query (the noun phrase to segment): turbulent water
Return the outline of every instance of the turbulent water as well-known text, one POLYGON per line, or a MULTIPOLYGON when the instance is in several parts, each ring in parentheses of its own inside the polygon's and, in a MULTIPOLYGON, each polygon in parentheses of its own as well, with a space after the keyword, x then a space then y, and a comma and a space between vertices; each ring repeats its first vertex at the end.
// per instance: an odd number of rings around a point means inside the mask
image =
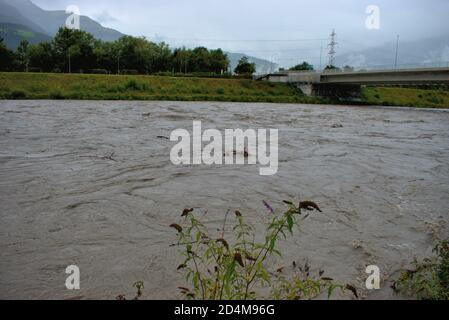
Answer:
POLYGON ((282 208, 282 200, 312 199, 324 210, 304 221, 291 242, 283 243, 284 260, 272 261, 274 266, 291 265, 292 261, 307 262, 316 269, 324 268, 328 276, 363 288, 366 265, 375 264, 382 270, 382 290, 367 297, 390 297, 389 281, 397 269, 406 266, 413 258, 430 255, 435 238, 449 235, 449 111, 364 107, 267 104, 155 102, 1 101, 0 107, 0 298, 58 299, 79 296, 89 299, 110 299, 120 294, 132 295, 134 281, 145 281, 145 299, 179 298, 177 287, 184 284, 182 275, 175 270, 182 260, 175 248, 169 247, 175 240, 174 230, 167 228, 171 223, 179 221, 182 210, 190 206, 203 215, 212 231, 220 227, 226 211, 238 209, 260 228, 270 215, 263 204, 263 199, 277 208, 282 208), (201 120, 204 127, 222 130, 229 128, 279 128, 279 173, 274 176, 259 176, 259 166, 174 166, 168 157, 174 144, 165 138, 175 129, 183 128, 192 131, 192 120, 201 120), (71 292, 65 288, 66 267, 73 264, 79 266, 81 273, 81 291, 71 292))

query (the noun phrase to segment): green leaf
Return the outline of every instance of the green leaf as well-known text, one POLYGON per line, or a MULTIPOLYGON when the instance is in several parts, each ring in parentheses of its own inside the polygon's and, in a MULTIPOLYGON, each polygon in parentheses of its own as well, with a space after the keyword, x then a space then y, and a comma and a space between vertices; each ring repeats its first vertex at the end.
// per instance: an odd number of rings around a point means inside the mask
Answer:
POLYGON ((293 232, 294 220, 292 215, 288 215, 287 217, 287 221, 288 229, 291 234, 293 234, 293 232))
POLYGON ((274 237, 270 240, 269 251, 270 252, 272 252, 274 250, 276 243, 276 238, 274 237))
POLYGON ((199 273, 196 272, 193 277, 192 280, 194 286, 197 290, 199 287, 199 273))

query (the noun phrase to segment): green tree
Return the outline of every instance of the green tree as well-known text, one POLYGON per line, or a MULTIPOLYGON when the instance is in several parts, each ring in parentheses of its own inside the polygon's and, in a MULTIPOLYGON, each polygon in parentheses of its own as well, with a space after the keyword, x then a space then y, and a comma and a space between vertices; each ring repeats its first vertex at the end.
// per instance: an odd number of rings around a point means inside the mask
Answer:
POLYGON ((13 52, 8 49, 4 43, 4 39, 0 37, 0 71, 12 71, 13 67, 14 60, 14 56, 13 52))
POLYGON ((221 50, 223 49, 218 49, 214 50, 210 50, 210 71, 218 74, 227 71, 229 67, 229 60, 227 54, 226 54, 221 50))
POLYGON ((121 42, 119 41, 114 41, 108 49, 109 51, 108 55, 111 62, 114 66, 110 71, 114 70, 114 73, 120 74, 121 70, 121 66, 123 53, 123 47, 121 42))
POLYGON ((179 72, 190 73, 188 72, 207 73, 212 73, 219 74, 228 69, 229 65, 229 60, 227 55, 221 50, 223 49, 209 50, 204 47, 198 47, 192 50, 182 47, 174 50, 172 57, 173 62, 172 63, 173 67, 179 72))
POLYGON ((333 65, 327 65, 324 70, 339 70, 341 69, 333 65))
POLYGON ((192 51, 191 56, 191 70, 195 72, 209 72, 211 68, 211 66, 210 53, 208 49, 204 47, 197 47, 192 51))
POLYGON ((72 43, 73 30, 66 28, 60 28, 58 32, 54 38, 52 43, 54 56, 55 56, 55 67, 68 72, 69 70, 69 48, 72 43))
POLYGON ((93 53, 95 57, 95 69, 104 69, 109 72, 115 74, 119 73, 122 61, 121 62, 122 48, 118 41, 112 42, 106 42, 99 40, 95 40, 94 45, 93 53))
POLYGON ((108 42, 104 42, 100 40, 95 40, 93 49, 93 53, 95 57, 95 68, 100 68, 105 69, 109 71, 114 67, 111 60, 112 58, 110 53, 111 49, 112 43, 108 42))
POLYGON ((236 74, 241 75, 251 75, 255 73, 256 71, 256 67, 255 63, 250 63, 247 57, 242 57, 239 61, 238 65, 237 66, 234 71, 236 74))
POLYGON ((23 71, 28 72, 29 64, 29 42, 26 40, 22 40, 19 44, 19 45, 16 51, 16 60, 15 58, 16 69, 19 71, 23 71))
POLYGON ((172 52, 169 46, 164 43, 155 43, 150 41, 143 37, 139 38, 128 36, 124 36, 114 44, 116 55, 119 59, 121 69, 130 69, 135 70, 142 74, 149 74, 164 71, 168 71, 172 69, 172 52))
POLYGON ((288 70, 295 71, 310 71, 314 70, 314 69, 313 65, 309 64, 309 63, 304 61, 304 62, 293 67, 288 70))
POLYGON ((53 70, 55 62, 53 54, 53 49, 51 43, 47 42, 46 42, 30 46, 29 51, 29 57, 30 67, 42 69, 40 71, 49 72, 53 70))
POLYGON ((44 43, 30 46, 25 40, 21 43, 13 57, 14 64, 11 60, 7 48, 2 43, 1 50, 2 59, 1 64, 2 70, 11 69, 26 71, 29 66, 47 72, 57 69, 66 72, 81 72, 96 69, 102 69, 110 73, 117 73, 125 69, 142 74, 148 74, 175 70, 181 72, 221 73, 229 68, 229 60, 227 56, 221 49, 209 50, 203 46, 193 49, 179 48, 173 51, 166 43, 158 43, 152 42, 143 37, 125 36, 113 42, 106 42, 96 39, 90 34, 84 31, 69 29, 64 27, 59 29, 51 43, 44 43))
POLYGON ((152 48, 153 50, 151 43, 144 38, 138 38, 130 36, 124 36, 118 40, 118 48, 121 48, 120 61, 120 65, 121 69, 130 69, 135 70, 142 74, 146 74, 150 72, 153 61, 152 48))
POLYGON ((158 44, 153 44, 155 43, 150 42, 151 54, 150 53, 151 58, 151 62, 149 70, 152 74, 153 73, 164 71, 169 71, 173 68, 172 53, 171 49, 166 43, 162 42, 158 44))
POLYGON ((184 47, 180 48, 178 48, 174 50, 172 58, 173 64, 173 68, 180 73, 187 73, 188 71, 188 65, 191 55, 191 50, 189 50, 184 47))
POLYGON ((87 70, 95 66, 96 57, 94 55, 94 50, 95 38, 90 34, 80 30, 69 29, 65 27, 64 28, 60 28, 53 41, 54 52, 57 63, 61 70, 77 72, 81 70, 87 70))

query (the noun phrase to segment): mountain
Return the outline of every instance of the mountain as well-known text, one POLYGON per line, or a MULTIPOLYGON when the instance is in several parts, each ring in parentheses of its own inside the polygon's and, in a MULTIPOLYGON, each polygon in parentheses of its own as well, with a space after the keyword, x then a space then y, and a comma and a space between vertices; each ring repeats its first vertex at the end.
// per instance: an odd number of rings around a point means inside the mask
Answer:
MULTIPOLYGON (((449 35, 435 37, 413 41, 400 41, 398 53, 398 67, 441 66, 449 66, 449 35)), ((344 54, 336 57, 336 64, 341 66, 348 65, 358 68, 382 67, 389 68, 394 67, 396 52, 396 42, 394 41, 379 46, 366 49, 351 53, 344 54)))
POLYGON ((45 34, 47 32, 37 24, 36 24, 30 20, 17 9, 14 5, 10 5, 10 1, 0 0, 0 22, 10 24, 20 25, 25 27, 36 32, 45 34))
POLYGON ((4 40, 8 47, 12 50, 16 49, 20 42, 25 39, 31 44, 37 44, 43 42, 50 41, 51 37, 43 33, 38 32, 26 26, 18 24, 8 23, 0 23, 0 35, 4 40))
MULTIPOLYGON (((48 11, 42 9, 29 0, 0 0, 0 23, 6 23, 26 27, 28 31, 31 31, 37 34, 43 34, 52 37, 56 34, 60 27, 64 26, 68 15, 65 11, 60 10, 56 11, 48 11)), ((101 26, 102 25, 86 16, 80 16, 80 26, 81 30, 91 33, 96 38, 106 41, 113 41, 123 36, 123 34, 115 30, 101 26)), ((8 46, 13 45, 6 41, 6 42, 8 46)), ((8 37, 2 35, 5 39, 8 37)))
POLYGON ((274 63, 267 60, 262 59, 246 55, 242 53, 235 53, 227 52, 227 53, 230 63, 231 70, 234 70, 238 64, 239 60, 243 57, 246 56, 251 63, 255 63, 256 65, 256 73, 259 74, 264 74, 271 73, 277 70, 278 69, 278 65, 274 63))

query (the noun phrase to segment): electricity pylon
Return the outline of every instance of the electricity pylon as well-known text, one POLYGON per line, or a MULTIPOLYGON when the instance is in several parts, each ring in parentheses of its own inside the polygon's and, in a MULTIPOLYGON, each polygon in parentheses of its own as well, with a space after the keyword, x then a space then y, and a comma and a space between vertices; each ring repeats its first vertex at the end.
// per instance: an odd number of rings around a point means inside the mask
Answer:
POLYGON ((337 35, 335 31, 335 29, 334 28, 330 36, 330 42, 328 46, 329 50, 328 55, 329 53, 329 66, 334 66, 336 50, 336 46, 339 44, 336 41, 336 37, 337 35))

